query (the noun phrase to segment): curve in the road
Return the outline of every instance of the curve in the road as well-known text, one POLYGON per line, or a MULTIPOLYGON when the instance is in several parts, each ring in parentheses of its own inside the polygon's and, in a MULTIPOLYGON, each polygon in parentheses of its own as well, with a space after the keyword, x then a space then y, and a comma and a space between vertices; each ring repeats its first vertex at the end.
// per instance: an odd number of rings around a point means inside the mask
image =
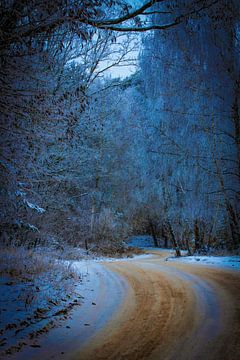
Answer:
POLYGON ((173 261, 164 261, 168 253, 152 251, 152 256, 131 260, 88 265, 90 275, 85 289, 89 294, 85 302, 61 328, 51 330, 45 338, 39 339, 40 349, 25 349, 22 353, 16 354, 16 360, 28 359, 101 360, 236 360, 240 358, 240 272, 181 263, 173 261), (65 325, 71 325, 68 330, 65 325))
POLYGON ((234 360, 240 358, 239 338, 240 314, 239 304, 240 296, 240 278, 239 273, 189 265, 165 262, 156 255, 152 258, 148 258, 138 261, 109 263, 104 266, 119 274, 127 280, 130 285, 130 290, 127 297, 120 310, 102 331, 95 336, 78 352, 73 355, 72 359, 87 360, 94 359, 103 360, 107 359, 116 360, 139 360, 143 359, 162 360, 234 360))

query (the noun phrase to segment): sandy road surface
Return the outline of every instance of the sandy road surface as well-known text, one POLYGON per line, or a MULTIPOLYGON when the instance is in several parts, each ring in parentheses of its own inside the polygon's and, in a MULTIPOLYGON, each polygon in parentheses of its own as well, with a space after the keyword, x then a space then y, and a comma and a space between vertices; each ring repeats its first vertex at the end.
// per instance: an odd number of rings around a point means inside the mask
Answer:
POLYGON ((128 295, 120 310, 104 329, 100 332, 78 352, 73 355, 72 359, 154 359, 165 359, 185 360, 201 359, 232 360, 240 358, 240 273, 191 265, 172 263, 164 261, 158 252, 153 257, 127 262, 117 262, 104 265, 126 278, 130 285, 128 295))
MULTIPOLYGON (((113 281, 104 285, 101 291, 105 301, 99 300, 99 306, 91 324, 95 330, 81 341, 81 331, 87 331, 79 325, 75 328, 75 335, 71 331, 66 339, 66 343, 70 344, 61 356, 56 351, 54 357, 54 341, 50 352, 45 348, 45 354, 35 352, 33 358, 52 359, 91 360, 120 359, 133 360, 141 359, 176 360, 234 360, 240 358, 240 272, 174 262, 165 261, 166 253, 153 252, 153 256, 135 260, 107 263, 101 264, 107 275, 111 274, 113 281), (107 311, 109 304, 118 298, 120 299, 117 310, 112 308, 111 312, 107 311), (96 325, 102 320, 101 326, 96 325)), ((60 344, 64 350, 64 338, 60 344)), ((89 316, 88 312, 86 309, 85 316, 89 316)))

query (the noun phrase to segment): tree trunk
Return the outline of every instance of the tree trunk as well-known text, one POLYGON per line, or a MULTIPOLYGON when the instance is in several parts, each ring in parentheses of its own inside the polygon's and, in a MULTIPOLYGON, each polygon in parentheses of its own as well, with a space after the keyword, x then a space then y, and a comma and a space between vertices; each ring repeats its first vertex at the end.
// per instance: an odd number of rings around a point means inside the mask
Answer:
POLYGON ((239 107, 240 107, 239 103, 240 99, 240 80, 236 82, 235 92, 232 107, 232 119, 234 127, 235 134, 234 135, 234 139, 236 144, 237 150, 238 171, 238 173, 239 177, 240 175, 240 111, 239 107))
POLYGON ((200 250, 200 236, 198 223, 197 218, 194 223, 194 233, 195 247, 194 252, 196 252, 200 250))
POLYGON ((231 233, 232 239, 232 243, 234 250, 235 248, 236 250, 240 243, 240 234, 239 225, 238 221, 237 216, 230 202, 228 202, 227 205, 227 209, 229 216, 229 222, 231 233))
POLYGON ((88 250, 89 250, 88 246, 88 242, 86 238, 85 239, 85 248, 88 255, 88 250))
POLYGON ((168 230, 172 244, 174 249, 176 253, 176 256, 179 257, 181 256, 181 253, 177 242, 175 236, 171 225, 169 221, 167 223, 168 230))
POLYGON ((154 241, 154 245, 155 247, 159 247, 158 242, 158 240, 156 234, 156 228, 152 222, 150 221, 149 227, 150 225, 150 231, 154 241))
POLYGON ((192 255, 189 242, 191 233, 189 230, 185 230, 183 233, 183 241, 185 245, 188 252, 187 255, 191 256, 192 255))
POLYGON ((168 248, 168 237, 166 232, 165 231, 164 224, 162 227, 162 237, 164 240, 164 247, 167 248, 168 248))

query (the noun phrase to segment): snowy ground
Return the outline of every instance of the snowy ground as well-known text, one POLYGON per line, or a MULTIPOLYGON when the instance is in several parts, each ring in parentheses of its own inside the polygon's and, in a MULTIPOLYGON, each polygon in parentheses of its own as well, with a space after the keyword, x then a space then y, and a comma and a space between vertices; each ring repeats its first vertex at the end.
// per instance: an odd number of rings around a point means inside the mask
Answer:
MULTIPOLYGON (((164 249, 145 247, 145 254, 124 257, 120 258, 98 257, 79 260, 81 261, 54 260, 46 255, 39 259, 39 255, 28 252, 3 255, 1 259, 0 274, 0 355, 14 354, 27 345, 34 348, 40 346, 37 339, 40 334, 46 333, 61 320, 66 320, 73 309, 77 305, 86 306, 86 310, 91 304, 95 304, 96 295, 101 293, 103 281, 107 284, 104 288, 108 289, 108 283, 111 279, 109 272, 103 273, 99 262, 130 262, 136 260, 147 260, 159 256, 161 261, 165 261, 217 267, 240 271, 240 256, 186 256, 186 251, 182 251, 182 257, 178 258, 174 256, 174 251, 170 249, 164 249)), ((114 288, 115 277, 110 285, 114 288)), ((76 326, 72 323, 67 328, 76 326)), ((117 299, 123 295, 119 293, 117 299)), ((110 315, 108 310, 106 318, 110 315)))
MULTIPOLYGON (((205 256, 201 255, 197 256, 187 256, 187 251, 181 250, 182 256, 179 258, 175 257, 175 250, 171 249, 153 248, 153 241, 151 237, 143 235, 145 236, 136 236, 132 237, 128 243, 131 246, 139 246, 147 252, 151 253, 152 252, 157 253, 158 251, 162 254, 166 253, 167 260, 171 261, 175 261, 187 263, 192 264, 198 264, 208 266, 212 266, 240 270, 240 256, 205 256)), ((142 256, 148 256, 146 254, 142 256)))
MULTIPOLYGON (((24 360, 28 359, 41 360, 93 359, 97 357, 104 359, 121 358, 140 358, 142 354, 148 354, 150 344, 154 344, 156 350, 168 343, 171 356, 166 357, 176 358, 181 354, 181 359, 199 358, 209 342, 209 352, 200 357, 208 359, 212 351, 212 342, 218 333, 222 334, 221 324, 226 324, 225 331, 226 336, 232 332, 231 322, 225 321, 225 314, 231 309, 230 319, 238 307, 238 297, 234 303, 232 297, 239 279, 239 274, 237 270, 224 280, 224 273, 221 268, 209 269, 209 264, 202 263, 202 267, 196 266, 204 257, 185 264, 192 258, 184 257, 176 259, 172 250, 151 248, 146 250, 150 254, 132 259, 117 260, 102 258, 100 264, 96 260, 87 260, 77 261, 72 264, 78 271, 87 273, 86 281, 80 292, 84 297, 82 304, 74 309, 70 317, 49 332, 37 339, 37 349, 26 345, 20 353, 15 354, 10 360, 24 360), (227 292, 223 298, 219 288, 218 280, 227 292), (181 342, 183 333, 186 339, 181 342), (179 267, 179 261, 184 263, 179 267), (185 320, 194 318, 194 321, 185 320), (174 310, 181 308, 180 312, 174 310), (171 336, 175 332, 176 336, 171 336)), ((156 356, 150 358, 159 359, 162 355, 162 348, 156 356)), ((220 355, 221 348, 215 359, 223 359, 220 355)), ((238 334, 234 334, 234 341, 236 341, 238 334)), ((217 257, 206 257, 212 259, 217 257)))
POLYGON ((76 267, 77 270, 85 272, 91 262, 107 262, 130 261, 139 260, 151 257, 159 252, 168 261, 175 261, 182 262, 190 264, 198 264, 207 266, 211 266, 229 268, 233 269, 240 270, 240 256, 205 256, 201 255, 191 256, 187 256, 187 251, 181 250, 182 256, 179 258, 175 256, 175 250, 171 249, 159 248, 148 246, 142 246, 142 248, 146 253, 138 255, 134 255, 130 257, 115 258, 105 257, 96 257, 93 259, 91 259, 73 262, 73 267, 76 267))
POLYGON ((187 263, 192 264, 197 264, 201 265, 218 267, 235 269, 236 270, 240 270, 240 256, 183 256, 179 258, 174 257, 170 257, 166 260, 170 261, 174 261, 187 263))
POLYGON ((37 348, 36 339, 39 334, 46 332, 55 325, 56 322, 67 317, 75 305, 80 305, 82 301, 82 296, 76 285, 85 281, 87 275, 86 272, 75 271, 71 267, 71 263, 67 264, 44 253, 40 254, 26 249, 16 248, 18 249, 2 249, 0 261, 0 356, 14 353, 20 350, 25 344, 27 337, 30 341, 30 346, 37 348))
MULTIPOLYGON (((38 339, 39 335, 46 333, 58 324, 62 320, 66 320, 77 305, 92 304, 88 295, 93 295, 92 291, 100 291, 100 282, 98 270, 99 266, 97 263, 105 261, 109 262, 134 260, 136 256, 129 255, 121 258, 112 258, 94 255, 94 254, 87 255, 85 250, 81 249, 65 249, 63 254, 57 252, 50 249, 37 249, 33 251, 22 248, 15 248, 13 249, 1 249, 0 260, 0 357, 16 353, 27 345, 34 348, 39 346, 38 339), (90 282, 93 290, 88 290, 90 282)), ((152 256, 143 254, 139 258, 152 256)))
POLYGON ((86 260, 86 262, 90 261, 99 262, 110 262, 127 261, 132 261, 138 259, 143 259, 149 257, 150 257, 153 255, 145 253, 147 254, 134 255, 125 257, 116 258, 106 257, 97 257, 93 260, 86 260))
POLYGON ((109 270, 104 266, 94 261, 76 261, 74 264, 75 269, 87 275, 83 281, 77 285, 76 289, 82 296, 81 301, 81 305, 74 307, 70 315, 47 333, 44 333, 35 339, 36 346, 32 347, 29 339, 25 340, 27 346, 23 346, 22 351, 14 353, 9 359, 14 360, 22 360, 31 359, 38 360, 49 359, 53 360, 64 359, 68 360, 72 358, 69 354, 78 350, 80 345, 82 345, 107 324, 108 320, 112 318, 113 314, 117 312, 119 308, 124 301, 128 286, 127 282, 119 275, 109 270))

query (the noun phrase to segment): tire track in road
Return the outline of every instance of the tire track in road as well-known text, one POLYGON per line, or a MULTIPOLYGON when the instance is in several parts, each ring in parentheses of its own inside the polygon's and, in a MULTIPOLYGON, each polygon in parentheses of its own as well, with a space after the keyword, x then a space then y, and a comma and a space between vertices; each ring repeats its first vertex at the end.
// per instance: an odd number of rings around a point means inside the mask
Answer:
POLYGON ((26 359, 37 360, 61 359, 66 360, 234 360, 240 359, 240 272, 183 263, 175 261, 165 261, 168 252, 152 251, 152 256, 138 258, 128 261, 122 261, 99 263, 89 263, 89 279, 86 283, 86 290, 88 294, 83 303, 61 327, 51 330, 45 338, 39 339, 40 349, 27 348, 15 356, 16 360, 26 359))
POLYGON ((168 264, 156 255, 152 258, 148 258, 138 261, 109 263, 104 265, 109 269, 119 274, 127 280, 130 286, 130 290, 126 299, 119 311, 103 330, 102 330, 74 355, 72 359, 85 360, 95 359, 100 360, 114 360, 140 360, 144 359, 159 360, 206 360, 232 360, 240 358, 240 352, 237 340, 240 321, 238 317, 238 327, 233 316, 239 314, 238 304, 240 289, 240 280, 239 273, 232 273, 215 269, 209 269, 202 267, 172 263, 168 264), (231 342, 229 336, 229 332, 233 332, 231 342), (228 277, 228 281, 223 280, 228 277), (227 340, 227 345, 223 342, 227 340))

